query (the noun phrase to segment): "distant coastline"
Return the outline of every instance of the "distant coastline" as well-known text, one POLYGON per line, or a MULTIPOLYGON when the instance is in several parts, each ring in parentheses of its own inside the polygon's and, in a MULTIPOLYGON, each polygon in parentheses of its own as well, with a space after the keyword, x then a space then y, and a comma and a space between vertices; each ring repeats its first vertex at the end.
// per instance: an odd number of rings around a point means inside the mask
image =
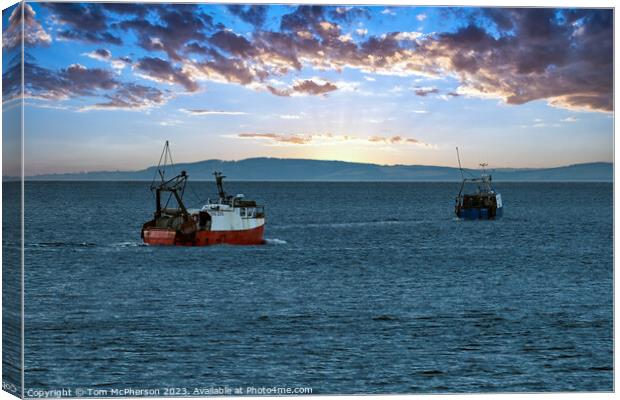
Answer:
MULTIPOLYGON (((460 180, 459 168, 450 167, 415 165, 380 165, 376 164, 302 159, 250 158, 237 161, 209 160, 190 163, 181 163, 174 165, 177 171, 186 170, 192 181, 211 181, 213 171, 223 171, 229 181, 289 181, 360 182, 386 181, 393 182, 448 182, 460 180)), ((577 181, 588 182, 613 182, 613 163, 603 162, 593 162, 550 168, 507 168, 489 169, 494 181, 499 182, 577 181)), ((155 175, 156 165, 145 169, 133 171, 101 171, 77 173, 66 173, 26 176, 26 181, 151 181, 155 175)), ((464 169, 475 177, 481 174, 479 170, 464 169)), ((3 182, 18 179, 14 177, 3 177, 3 182)))

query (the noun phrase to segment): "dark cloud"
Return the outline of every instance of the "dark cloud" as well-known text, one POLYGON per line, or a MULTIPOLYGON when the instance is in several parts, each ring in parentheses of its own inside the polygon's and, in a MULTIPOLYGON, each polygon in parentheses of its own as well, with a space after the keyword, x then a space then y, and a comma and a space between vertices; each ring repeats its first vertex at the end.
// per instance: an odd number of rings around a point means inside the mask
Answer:
POLYGON ((2 38, 3 49, 10 50, 22 45, 22 37, 26 47, 50 45, 51 41, 51 37, 43 28, 39 22, 35 18, 36 14, 30 5, 23 3, 19 3, 13 10, 10 15, 8 20, 9 24, 3 31, 2 38), (23 12, 23 25, 22 22, 22 10, 23 12))
POLYGON ((206 38, 204 32, 213 28, 213 17, 201 11, 197 5, 187 4, 142 4, 120 3, 40 3, 51 11, 55 19, 67 27, 59 32, 59 37, 69 40, 78 40, 96 43, 122 44, 121 35, 122 31, 134 31, 138 39, 138 45, 149 51, 163 51, 172 59, 176 61, 183 60, 179 52, 183 50, 184 45, 192 40, 203 42, 206 38))
MULTIPOLYGON (((400 75, 455 76, 460 82, 459 93, 463 95, 499 98, 512 105, 543 99, 558 107, 607 111, 613 110, 613 10, 604 9, 491 8, 469 9, 446 8, 442 12, 459 18, 461 25, 454 31, 420 35, 409 32, 393 32, 354 41, 343 30, 340 24, 348 24, 366 17, 367 8, 301 5, 281 16, 279 32, 263 30, 268 6, 231 5, 228 11, 256 28, 250 35, 239 35, 216 23, 196 5, 160 4, 40 3, 51 11, 59 22, 65 25, 60 32, 61 37, 95 42, 120 43, 119 31, 135 32, 138 45, 148 51, 166 53, 168 60, 150 57, 135 70, 164 82, 180 84, 189 91, 197 90, 196 81, 202 79, 230 82, 270 91, 273 95, 288 96, 296 94, 322 95, 338 89, 335 84, 300 81, 283 88, 265 85, 268 78, 285 76, 304 67, 340 71, 347 68, 369 73, 400 75)), ((438 92, 418 90, 416 94, 423 96, 438 92)))
POLYGON ((240 18, 241 20, 250 24, 259 29, 264 23, 266 18, 267 12, 267 7, 263 5, 250 5, 246 6, 238 4, 228 5, 227 7, 228 11, 240 18))
POLYGON ((509 9, 503 8, 488 8, 484 9, 481 9, 483 15, 495 24, 496 28, 501 31, 508 31, 513 29, 514 23, 510 15, 509 9))
POLYGON ((209 38, 208 42, 229 54, 236 57, 252 57, 256 55, 256 48, 246 39, 244 37, 227 30, 223 30, 216 33, 209 38))
POLYGON ((436 94, 440 91, 437 88, 433 87, 417 87, 419 88, 414 88, 414 93, 418 96, 426 97, 427 95, 432 94, 436 94))
POLYGON ((189 92, 193 92, 197 91, 199 87, 197 83, 190 78, 190 76, 179 68, 175 68, 171 63, 160 58, 154 57, 144 57, 135 64, 135 68, 141 72, 145 76, 155 81, 173 84, 178 84, 184 87, 189 92))
MULTIPOLYGON (((512 33, 495 37, 479 27, 470 25, 452 33, 439 35, 418 48, 416 53, 435 61, 437 67, 458 75, 467 94, 498 97, 502 98, 509 104, 520 104, 539 99, 546 99, 550 104, 567 108, 613 111, 613 55, 611 10, 584 10, 578 14, 567 9, 563 14, 565 20, 582 21, 578 24, 570 23, 558 18, 558 10, 538 9, 505 9, 501 15, 511 22, 496 22, 501 26, 510 28, 512 33)), ((499 21, 498 16, 501 9, 493 10, 494 21, 499 21)))
POLYGON ((289 89, 284 89, 276 88, 272 86, 267 86, 267 88, 269 91, 271 93, 277 96, 284 97, 289 97, 291 94, 291 90, 289 89))
POLYGON ((292 69, 297 70, 301 70, 302 66, 299 56, 303 49, 308 52, 313 51, 319 51, 320 47, 319 43, 314 39, 307 39, 279 32, 272 32, 262 31, 255 34, 253 44, 258 50, 260 61, 264 64, 274 64, 278 66, 282 75, 292 69))
POLYGON ((100 60, 107 61, 111 59, 112 58, 112 54, 109 50, 101 48, 87 54, 92 58, 98 59, 100 60))
MULTIPOLYGON (((78 64, 74 64, 60 71, 60 76, 67 84, 67 88, 78 95, 92 95, 96 90, 100 89, 105 90, 115 88, 118 84, 110 71, 96 68, 90 69, 78 64)), ((27 75, 24 80, 28 80, 27 75)))
MULTIPOLYGON (((21 86, 22 78, 22 71, 21 56, 20 58, 20 62, 12 63, 10 67, 4 68, 2 78, 2 92, 3 102, 11 100, 21 96, 22 84, 21 86)), ((29 63, 25 63, 24 66, 29 65, 29 63)))
MULTIPOLYGON (((108 100, 82 107, 82 110, 97 109, 142 109, 164 104, 168 97, 159 89, 131 83, 124 83, 117 80, 111 71, 96 68, 90 69, 77 64, 56 71, 41 67, 32 62, 26 62, 24 66, 25 83, 24 92, 26 98, 32 98, 57 101, 80 97, 102 97, 108 100)), ((5 101, 17 97, 21 96, 21 65, 16 65, 6 71, 3 75, 3 96, 5 101)))
POLYGON ((268 76, 267 72, 254 66, 249 62, 242 58, 230 58, 223 55, 215 49, 206 49, 207 57, 202 61, 191 64, 191 74, 197 78, 236 83, 243 85, 247 85, 263 80, 268 76))
POLYGON ((276 88, 272 86, 267 86, 267 88, 272 94, 283 97, 288 97, 295 94, 308 95, 326 95, 330 92, 334 91, 338 89, 336 85, 330 82, 318 83, 309 79, 307 80, 301 80, 294 83, 291 87, 283 88, 276 88))
POLYGON ((109 50, 105 49, 99 49, 95 50, 95 52, 96 54, 105 59, 110 59, 111 57, 111 53, 109 50))
POLYGON ((206 41, 205 31, 213 29, 213 21, 211 16, 200 11, 197 5, 185 4, 154 7, 158 14, 158 22, 151 22, 145 19, 138 18, 122 21, 118 25, 121 29, 134 31, 138 37, 138 45, 149 51, 163 51, 174 61, 184 60, 180 53, 189 42, 202 42, 206 41))
POLYGON ((128 15, 132 16, 145 17, 148 13, 150 9, 159 7, 155 4, 151 4, 127 3, 101 3, 101 6, 105 11, 121 15, 128 15))
POLYGON ((164 104, 167 100, 165 93, 156 88, 130 83, 126 83, 113 92, 104 96, 109 101, 97 103, 92 106, 88 106, 84 108, 85 110, 92 109, 126 109, 128 110, 149 108, 164 104))
MULTIPOLYGON (((96 95, 100 92, 116 88, 120 84, 115 79, 114 74, 110 71, 96 68, 90 69, 78 64, 73 64, 66 68, 56 71, 43 68, 32 62, 24 62, 24 96, 52 100, 62 100, 75 97, 96 95)), ((21 95, 21 65, 16 65, 6 71, 3 75, 3 97, 9 98, 21 95)))
POLYGON ((293 85, 292 90, 296 92, 313 95, 323 95, 338 89, 333 83, 327 82, 320 84, 311 80, 304 80, 293 85))
POLYGON ((188 53, 190 53, 202 55, 207 55, 211 54, 211 49, 208 47, 204 46, 199 43, 194 41, 189 43, 185 44, 183 52, 188 53))
POLYGON ((312 5, 300 5, 291 13, 283 15, 281 19, 280 28, 282 30, 291 32, 310 31, 314 30, 316 25, 320 22, 325 21, 325 13, 326 9, 324 6, 312 5))
POLYGON ((110 32, 110 28, 107 23, 107 19, 101 4, 97 3, 39 3, 43 6, 49 9, 53 14, 55 19, 60 23, 66 26, 57 34, 61 38, 71 40, 77 40, 95 43, 108 43, 117 45, 121 45, 122 41, 120 37, 110 32))

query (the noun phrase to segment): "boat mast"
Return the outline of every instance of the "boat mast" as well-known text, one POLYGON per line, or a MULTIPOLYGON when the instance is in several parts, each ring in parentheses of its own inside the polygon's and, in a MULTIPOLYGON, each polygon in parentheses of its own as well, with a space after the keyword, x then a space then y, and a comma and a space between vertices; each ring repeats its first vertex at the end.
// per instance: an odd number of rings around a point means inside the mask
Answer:
POLYGON ((218 193, 220 199, 223 203, 227 198, 227 196, 223 188, 223 180, 226 176, 223 176, 221 172, 214 171, 213 175, 215 176, 218 193))
POLYGON ((464 176, 463 170, 461 164, 459 150, 457 145, 456 149, 458 162, 459 164, 459 168, 461 175, 463 181, 465 179, 464 176))
POLYGON ((160 178, 160 182, 156 184, 154 178, 150 186, 151 191, 155 191, 156 199, 156 210, 155 217, 160 218, 162 213, 161 196, 161 192, 169 192, 173 196, 174 196, 183 215, 188 216, 189 214, 182 200, 186 185, 188 176, 185 171, 181 171, 181 173, 170 179, 166 180, 165 176, 165 172, 169 159, 170 165, 174 171, 174 166, 168 140, 166 142, 158 163, 157 172, 160 178))
POLYGON ((482 185, 485 191, 488 192, 492 190, 491 185, 491 177, 492 176, 487 173, 486 168, 489 164, 487 162, 483 162, 478 165, 482 168, 481 178, 482 184, 482 185))
POLYGON ((486 174, 486 168, 488 165, 488 163, 484 162, 480 163, 479 165, 482 169, 482 174, 486 174))
POLYGON ((458 162, 459 164, 459 168, 461 175, 462 181, 460 186, 459 193, 457 197, 457 202, 458 202, 462 195, 465 183, 465 179, 463 170, 461 164, 460 156, 458 146, 456 148, 458 162))

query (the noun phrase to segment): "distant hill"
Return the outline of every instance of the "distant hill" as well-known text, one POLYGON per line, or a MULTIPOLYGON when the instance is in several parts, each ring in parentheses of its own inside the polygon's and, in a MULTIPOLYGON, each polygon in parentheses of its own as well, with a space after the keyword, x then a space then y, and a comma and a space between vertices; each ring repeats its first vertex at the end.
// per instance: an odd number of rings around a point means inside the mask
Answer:
MULTIPOLYGON (((213 171, 221 171, 231 180, 245 180, 264 181, 268 180, 285 181, 453 181, 460 180, 459 168, 415 165, 395 165, 391 166, 362 163, 301 159, 251 158, 238 161, 207 160, 198 162, 176 164, 176 171, 186 170, 191 180, 211 180, 213 171)), ((572 165, 554 168, 504 169, 490 169, 494 181, 613 181, 613 163, 598 162, 572 165)), ((108 171, 81 173, 51 174, 28 177, 29 180, 152 180, 156 172, 156 166, 142 170, 134 171, 108 171)), ((475 176, 479 176, 479 171, 467 170, 475 176)))

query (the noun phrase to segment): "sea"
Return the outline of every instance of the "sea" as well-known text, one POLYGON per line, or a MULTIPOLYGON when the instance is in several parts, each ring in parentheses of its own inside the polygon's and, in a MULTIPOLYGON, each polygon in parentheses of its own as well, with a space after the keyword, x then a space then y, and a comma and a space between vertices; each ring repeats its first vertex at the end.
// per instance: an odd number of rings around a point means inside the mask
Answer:
MULTIPOLYGON (((383 394, 613 391, 613 183, 497 183, 504 202, 504 217, 494 221, 461 221, 454 217, 454 201, 460 183, 225 182, 228 193, 240 193, 266 206, 266 244, 258 246, 166 247, 145 246, 140 239, 141 225, 152 217, 155 202, 146 182, 25 182, 25 258, 24 373, 26 397, 37 397, 53 390, 70 390, 70 396, 114 395, 185 396, 214 394, 383 394)), ((11 332, 18 333, 19 315, 5 285, 5 324, 13 324, 5 331, 4 380, 21 382, 15 364, 21 353, 11 332)), ((4 239, 5 265, 19 246, 19 230, 11 226, 10 196, 18 196, 19 184, 4 183, 4 239)), ((208 197, 217 197, 213 182, 191 182, 185 196, 187 206, 198 206, 208 197)), ((14 282, 17 269, 4 265, 4 282, 14 282)))

